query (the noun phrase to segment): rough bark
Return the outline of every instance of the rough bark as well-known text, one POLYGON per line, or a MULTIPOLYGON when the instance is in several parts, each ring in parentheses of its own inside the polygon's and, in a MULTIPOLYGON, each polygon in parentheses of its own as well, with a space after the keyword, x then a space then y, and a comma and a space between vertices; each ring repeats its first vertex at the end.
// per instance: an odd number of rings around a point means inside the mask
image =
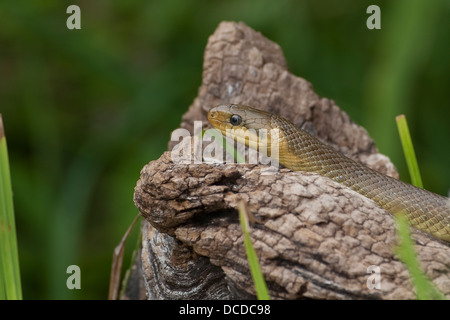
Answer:
MULTIPOLYGON (((267 166, 246 164, 174 163, 169 152, 144 167, 135 190, 135 203, 146 220, 143 226, 142 271, 148 299, 226 299, 254 297, 254 289, 247 262, 237 215, 237 205, 241 199, 248 203, 249 211, 258 219, 251 229, 252 239, 272 297, 282 299, 312 298, 317 299, 411 299, 415 297, 407 270, 394 254, 396 242, 394 218, 372 201, 337 183, 319 175, 288 170, 268 171, 267 166), (369 289, 367 285, 369 265, 379 267, 381 272, 381 289, 369 289)), ((194 133, 193 120, 202 120, 204 129, 210 127, 206 120, 206 111, 220 103, 233 103, 246 104, 277 113, 304 127, 335 148, 377 170, 395 177, 395 168, 386 157, 378 153, 372 140, 364 129, 354 123, 330 100, 318 97, 308 82, 289 73, 280 47, 241 23, 222 22, 209 40, 205 52, 202 84, 197 98, 183 117, 181 127, 194 133)), ((435 284, 446 296, 450 297, 450 251, 449 246, 414 230, 415 248, 422 267, 435 284)), ((179 142, 173 141, 169 145, 170 151, 179 142)))

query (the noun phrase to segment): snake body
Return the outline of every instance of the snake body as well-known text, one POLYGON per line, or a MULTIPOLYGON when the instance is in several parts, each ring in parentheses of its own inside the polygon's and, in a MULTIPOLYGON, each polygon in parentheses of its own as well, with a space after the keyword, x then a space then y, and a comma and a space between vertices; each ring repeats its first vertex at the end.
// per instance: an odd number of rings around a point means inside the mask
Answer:
POLYGON ((393 214, 402 213, 406 216, 411 225, 442 240, 450 242, 450 203, 449 199, 426 190, 413 186, 369 168, 347 157, 282 117, 270 113, 246 106, 238 105, 221 105, 211 109, 208 113, 208 119, 213 126, 224 134, 252 148, 259 150, 264 147, 269 148, 277 142, 278 150, 278 161, 284 166, 295 171, 314 172, 340 183, 374 201, 380 206, 393 214), (264 135, 257 135, 262 129, 266 129, 268 133, 264 135), (271 129, 277 129, 277 135, 271 134, 271 129))

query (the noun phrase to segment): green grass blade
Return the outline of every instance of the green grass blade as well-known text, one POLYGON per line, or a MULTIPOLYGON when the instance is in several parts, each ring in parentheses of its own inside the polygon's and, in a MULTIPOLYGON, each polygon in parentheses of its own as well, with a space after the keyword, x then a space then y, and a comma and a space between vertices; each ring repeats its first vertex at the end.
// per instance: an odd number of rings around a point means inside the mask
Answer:
POLYGON ((244 243, 248 261, 252 277, 255 285, 256 295, 259 300, 270 300, 270 298, 267 287, 266 283, 262 274, 257 256, 252 244, 249 232, 249 227, 247 211, 244 203, 241 201, 239 205, 239 217, 244 237, 244 243))
MULTIPOLYGON (((407 219, 404 214, 401 212, 396 215, 397 233, 399 240, 399 245, 397 248, 397 253, 400 259, 406 266, 409 272, 411 279, 416 290, 416 297, 421 300, 444 299, 444 295, 437 289, 420 268, 413 246, 409 229, 409 225, 407 219)), ((412 184, 423 189, 423 185, 411 138, 410 135, 405 115, 400 115, 396 117, 397 125, 404 153, 411 179, 412 184)))
POLYGON ((397 231, 400 241, 396 251, 400 259, 406 266, 409 272, 411 279, 416 290, 416 295, 419 300, 441 300, 445 299, 444 295, 437 289, 420 268, 415 253, 410 235, 409 226, 407 219, 403 214, 399 214, 396 216, 397 226, 397 231))
POLYGON ((410 175, 412 184, 423 189, 423 185, 420 173, 415 154, 407 123, 405 115, 400 115, 396 117, 397 125, 402 145, 405 157, 410 175))
POLYGON ((5 299, 22 299, 17 241, 14 215, 11 182, 6 140, 3 127, 2 118, 0 114, 0 256, 0 283, 3 287, 0 290, 0 294, 3 294, 5 299))
MULTIPOLYGON (((5 283, 4 284, 3 274, 1 274, 0 277, 0 301, 2 300, 6 300, 5 283)), ((1 253, 0 256, 0 270, 3 270, 3 261, 1 253)))
MULTIPOLYGON (((108 300, 117 300, 119 295, 120 279, 123 260, 125 249, 125 242, 129 237, 136 223, 140 217, 139 213, 134 219, 122 238, 120 242, 114 250, 113 255, 111 270, 110 279, 110 284, 108 296, 108 300)), ((129 273, 128 271, 125 277, 126 279, 129 273)), ((131 266, 134 261, 132 260, 131 266)), ((131 267, 127 270, 129 271, 131 267)))
POLYGON ((214 137, 218 143, 220 140, 218 139, 222 138, 222 146, 229 154, 233 153, 232 154, 236 163, 245 163, 245 156, 242 155, 234 146, 230 144, 222 134, 221 132, 215 129, 211 129, 206 131, 202 129, 202 138, 205 133, 210 136, 214 137))
POLYGON ((139 228, 135 246, 131 255, 131 257, 128 268, 126 271, 122 281, 122 287, 119 294, 120 299, 125 296, 129 281, 133 271, 133 267, 135 266, 136 259, 139 253, 139 251, 142 246, 142 232, 141 228, 139 228))

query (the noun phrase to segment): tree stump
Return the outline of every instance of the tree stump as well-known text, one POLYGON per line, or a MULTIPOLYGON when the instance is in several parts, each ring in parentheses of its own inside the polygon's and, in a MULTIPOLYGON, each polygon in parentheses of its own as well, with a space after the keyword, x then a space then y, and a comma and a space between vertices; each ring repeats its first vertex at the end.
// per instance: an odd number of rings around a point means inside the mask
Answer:
MULTIPOLYGON (((414 299, 415 295, 407 269, 395 255, 396 238, 395 221, 391 214, 372 201, 346 187, 320 175, 281 169, 275 173, 267 171, 267 165, 252 164, 173 163, 170 150, 180 141, 170 141, 168 150, 158 160, 152 161, 143 168, 135 189, 134 202, 145 220, 142 225, 143 244, 138 268, 134 272, 138 289, 144 282, 147 299, 240 299, 255 298, 254 286, 248 267, 237 211, 239 201, 243 199, 258 222, 251 225, 251 235, 272 299, 414 299), (368 285, 373 267, 379 270, 380 288, 368 285)), ((283 54, 279 46, 242 23, 222 22, 208 41, 204 56, 203 77, 198 96, 183 117, 181 127, 198 136, 201 132, 194 132, 193 121, 202 121, 203 129, 211 127, 206 118, 207 111, 219 103, 235 103, 249 105, 281 115, 319 137, 323 141, 357 161, 386 174, 397 177, 397 172, 387 157, 379 153, 365 129, 355 124, 332 100, 321 98, 314 92, 310 83, 288 72, 283 54)), ((450 297, 450 249, 448 245, 414 230, 415 249, 422 268, 446 297, 450 297)), ((133 296, 133 287, 128 287, 128 296, 133 296)))

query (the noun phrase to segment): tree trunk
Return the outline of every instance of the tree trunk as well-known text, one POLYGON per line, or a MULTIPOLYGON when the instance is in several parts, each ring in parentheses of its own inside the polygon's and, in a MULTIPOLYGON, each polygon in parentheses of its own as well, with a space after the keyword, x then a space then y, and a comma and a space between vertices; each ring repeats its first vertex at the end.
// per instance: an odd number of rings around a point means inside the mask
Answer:
MULTIPOLYGON (((271 297, 275 299, 415 299, 408 271, 395 255, 396 237, 394 217, 372 201, 346 187, 320 175, 281 169, 273 171, 267 165, 253 164, 219 164, 203 163, 209 159, 196 157, 191 161, 173 162, 172 152, 168 151, 144 167, 135 190, 135 203, 145 220, 142 226, 141 273, 135 272, 137 290, 143 281, 148 299, 238 299, 255 297, 254 285, 249 271, 237 211, 239 200, 244 200, 257 221, 251 225, 251 236, 271 297), (379 279, 380 287, 373 288, 373 279, 379 279)), ((182 119, 181 128, 186 129, 195 137, 183 140, 190 152, 183 156, 190 156, 200 131, 194 132, 194 121, 202 121, 202 129, 211 128, 206 119, 206 113, 212 106, 222 103, 236 103, 252 106, 279 114, 319 137, 323 141, 357 161, 386 174, 397 177, 396 170, 387 157, 379 153, 365 129, 357 125, 329 99, 317 97, 310 83, 289 73, 280 47, 242 23, 222 22, 209 40, 204 55, 203 79, 198 96, 182 119)), ((434 283, 446 296, 450 297, 450 247, 418 231, 413 231, 416 252, 422 268, 434 283)), ((169 142, 169 151, 181 142, 177 140, 169 142)), ((130 284, 127 290, 129 297, 136 296, 130 284)), ((206 143, 199 143, 201 153, 206 143)))

